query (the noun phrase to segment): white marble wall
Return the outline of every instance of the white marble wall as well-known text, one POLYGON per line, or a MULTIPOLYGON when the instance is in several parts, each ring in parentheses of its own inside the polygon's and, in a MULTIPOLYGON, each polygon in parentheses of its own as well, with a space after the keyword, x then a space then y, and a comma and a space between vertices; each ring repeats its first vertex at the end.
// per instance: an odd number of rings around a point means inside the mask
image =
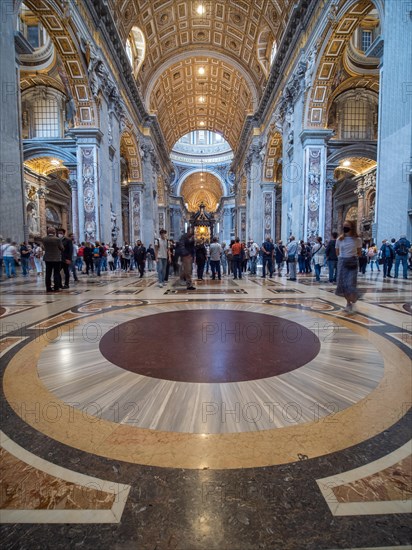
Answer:
POLYGON ((19 111, 20 97, 19 74, 16 57, 14 37, 15 21, 12 2, 2 3, 0 22, 0 49, 2 60, 0 64, 0 193, 0 234, 3 238, 10 237, 18 242, 23 241, 25 220, 24 205, 24 189, 22 169, 22 149, 20 128, 21 124, 19 111))
POLYGON ((383 35, 384 42, 383 63, 381 71, 380 90, 377 189, 376 213, 377 227, 377 243, 385 238, 398 237, 402 234, 407 234, 408 238, 412 239, 412 219, 407 210, 412 208, 411 186, 412 154, 412 21, 410 2, 392 0, 385 2, 384 8, 383 35))

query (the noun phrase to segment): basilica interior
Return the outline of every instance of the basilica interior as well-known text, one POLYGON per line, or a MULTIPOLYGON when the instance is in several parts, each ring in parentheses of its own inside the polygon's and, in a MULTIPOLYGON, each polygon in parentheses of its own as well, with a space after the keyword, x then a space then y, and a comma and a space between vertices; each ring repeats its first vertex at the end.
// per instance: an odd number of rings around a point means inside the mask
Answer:
MULTIPOLYGON (((0 453, 2 458, 0 519, 4 548, 102 548, 152 550, 246 550, 411 548, 412 476, 411 441, 411 277, 384 280, 378 266, 358 276, 361 297, 354 315, 347 315, 324 270, 319 285, 310 276, 288 281, 285 270, 269 280, 246 272, 242 280, 205 278, 189 291, 175 283, 158 288, 156 272, 105 271, 100 278, 79 275, 79 283, 56 295, 46 294, 43 277, 1 279, 0 325, 2 425, 0 453)), ((6 0, 0 3, 1 155, 0 238, 39 244, 50 226, 74 234, 77 241, 152 245, 164 228, 174 241, 191 227, 197 241, 250 242, 329 239, 348 220, 354 221, 364 246, 412 234, 412 6, 408 0, 6 0)))

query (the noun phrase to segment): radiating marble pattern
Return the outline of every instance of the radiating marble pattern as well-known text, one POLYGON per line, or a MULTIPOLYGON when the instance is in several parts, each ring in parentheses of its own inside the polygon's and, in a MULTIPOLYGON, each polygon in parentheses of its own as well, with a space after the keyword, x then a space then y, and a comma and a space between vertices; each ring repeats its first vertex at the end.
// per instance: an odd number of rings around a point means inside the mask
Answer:
POLYGON ((92 477, 77 473, 48 462, 30 453, 15 443, 1 432, 1 442, 0 457, 2 464, 0 481, 2 489, 0 497, 0 523, 116 523, 120 521, 129 492, 130 486, 112 483, 92 477))
POLYGON ((318 485, 333 515, 341 516, 354 515, 363 515, 401 513, 412 513, 412 442, 410 441, 400 448, 384 457, 359 468, 330 477, 317 480, 318 485))
MULTIPOLYGON (((76 407, 81 410, 89 403, 98 403, 99 416, 107 420, 155 430, 196 433, 225 433, 271 429, 313 421, 317 417, 322 418, 341 411, 367 396, 378 384, 383 375, 383 361, 378 351, 366 341, 345 327, 330 323, 319 323, 318 319, 296 311, 283 312, 282 317, 311 329, 321 342, 321 353, 308 364, 290 373, 256 381, 220 384, 199 384, 159 380, 128 372, 108 362, 101 354, 95 341, 115 326, 137 316, 152 315, 163 308, 149 308, 113 313, 109 319, 102 318, 98 324, 81 324, 46 347, 38 363, 39 378, 55 396, 67 403, 76 403, 76 407)), ((271 308, 254 306, 254 312, 274 314, 271 308)), ((169 306, 168 310, 188 310, 192 306, 169 306)), ((144 343, 136 342, 136 348, 144 350, 144 343)), ((299 335, 294 333, 293 337, 299 346, 299 335)), ((232 310, 233 306, 218 306, 232 310)), ((212 322, 214 309, 210 308, 212 322)), ((281 351, 273 348, 274 355, 281 351)), ((230 341, 228 347, 235 344, 230 341)))

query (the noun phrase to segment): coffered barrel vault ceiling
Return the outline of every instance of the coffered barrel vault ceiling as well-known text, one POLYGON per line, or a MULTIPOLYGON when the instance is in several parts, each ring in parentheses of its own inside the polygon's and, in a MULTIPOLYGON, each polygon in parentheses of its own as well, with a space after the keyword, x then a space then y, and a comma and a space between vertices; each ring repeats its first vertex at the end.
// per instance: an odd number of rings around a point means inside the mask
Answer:
POLYGON ((201 202, 205 203, 206 210, 214 212, 223 195, 223 189, 217 177, 205 171, 202 176, 201 172, 192 174, 183 182, 180 193, 188 207, 189 211, 193 212, 197 211, 201 202), (200 181, 202 177, 204 181, 200 181))
POLYGON ((196 128, 203 128, 198 123, 205 122, 204 128, 222 133, 235 150, 246 115, 255 109, 263 92, 268 73, 270 52, 273 41, 279 44, 294 2, 290 0, 227 0, 223 1, 203 0, 157 0, 110 0, 119 33, 125 43, 133 27, 140 27, 146 42, 146 52, 144 61, 137 76, 137 82, 146 101, 146 107, 156 113, 170 149, 182 135, 196 128), (201 81, 206 95, 205 112, 200 112, 195 97, 201 94, 201 81), (206 73, 200 80, 195 69, 203 55, 206 73))
POLYGON ((170 150, 180 137, 196 129, 205 129, 221 133, 234 150, 236 146, 236 141, 241 131, 245 116, 252 113, 252 99, 250 90, 244 78, 228 63, 211 58, 193 57, 174 64, 159 77, 150 97, 150 110, 157 115, 170 150), (204 74, 199 76, 199 69, 204 69, 204 74))

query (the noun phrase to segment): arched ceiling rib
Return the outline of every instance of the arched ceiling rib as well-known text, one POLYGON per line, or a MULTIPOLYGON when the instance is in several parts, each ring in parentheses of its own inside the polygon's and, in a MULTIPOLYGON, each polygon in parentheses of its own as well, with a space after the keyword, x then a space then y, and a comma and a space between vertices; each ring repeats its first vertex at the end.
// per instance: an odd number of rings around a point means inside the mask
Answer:
POLYGON ((197 211, 201 202, 205 203, 207 211, 215 211, 217 205, 220 201, 223 195, 223 191, 220 183, 217 177, 207 172, 202 173, 198 172, 197 173, 191 174, 183 183, 180 191, 185 203, 188 203, 188 210, 193 212, 197 211), (200 181, 202 177, 204 181, 200 181))

